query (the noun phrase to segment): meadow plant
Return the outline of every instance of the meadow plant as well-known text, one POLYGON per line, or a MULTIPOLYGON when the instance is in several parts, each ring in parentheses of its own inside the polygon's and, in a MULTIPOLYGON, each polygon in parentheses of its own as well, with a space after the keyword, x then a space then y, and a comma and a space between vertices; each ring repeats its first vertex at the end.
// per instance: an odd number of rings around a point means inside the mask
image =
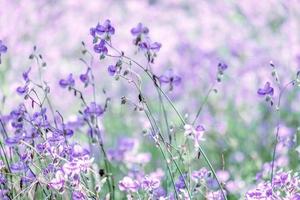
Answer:
MULTIPOLYGON (((113 41, 118 31, 109 19, 90 28, 92 46, 82 42, 80 60, 86 69, 77 77, 72 70, 58 81, 57 88, 50 88, 43 74, 48 66, 36 45, 29 57, 33 65, 22 73, 23 84, 16 87, 16 93, 25 99, 8 113, 1 113, 1 151, 0 171, 1 199, 150 199, 197 199, 226 200, 232 198, 228 182, 230 176, 223 166, 215 167, 203 147, 208 138, 206 124, 198 120, 209 100, 210 95, 218 91, 215 86, 221 83, 229 67, 221 58, 215 67, 216 71, 215 77, 202 102, 197 105, 193 118, 186 117, 177 108, 170 96, 171 92, 183 83, 181 76, 173 69, 169 69, 162 74, 156 73, 154 66, 164 45, 151 39, 149 28, 140 22, 127 32, 133 37, 131 42, 136 54, 142 55, 143 60, 138 60, 118 48, 118 44, 113 41), (144 128, 141 124, 139 138, 123 136, 116 141, 114 146, 105 142, 112 136, 103 127, 103 120, 110 112, 112 98, 107 95, 106 91, 102 91, 102 99, 99 99, 97 80, 105 75, 95 73, 95 62, 103 65, 104 61, 108 62, 106 75, 114 81, 118 81, 121 88, 125 84, 131 87, 129 95, 116 97, 122 107, 132 108, 134 115, 143 116, 146 120, 144 128), (66 107, 70 107, 72 103, 79 102, 79 107, 76 107, 76 120, 66 120, 66 115, 55 108, 55 104, 50 97, 60 90, 75 97, 72 102, 64 102, 66 107), (150 153, 142 147, 146 143, 154 147, 150 153), (38 78, 33 78, 32 70, 33 66, 37 67, 38 78), (150 163, 155 163, 156 170, 149 170, 150 163), (148 94, 149 87, 155 92, 148 94), (156 161, 151 157, 156 153, 156 161), (159 109, 153 107, 154 102, 159 109)), ((268 169, 258 174, 257 185, 240 196, 245 199, 300 199, 300 180, 297 172, 285 171, 277 166, 279 146, 284 146, 290 141, 280 135, 280 105, 284 92, 291 86, 297 86, 300 82, 298 73, 295 79, 285 84, 281 83, 275 66, 271 62, 273 82, 268 81, 256 92, 269 103, 278 117, 271 160, 265 163, 268 169)), ((0 40, 0 56, 5 56, 8 47, 0 40)), ((126 118, 134 117, 129 114, 126 118)), ((61 101, 65 101, 62 95, 61 101)))

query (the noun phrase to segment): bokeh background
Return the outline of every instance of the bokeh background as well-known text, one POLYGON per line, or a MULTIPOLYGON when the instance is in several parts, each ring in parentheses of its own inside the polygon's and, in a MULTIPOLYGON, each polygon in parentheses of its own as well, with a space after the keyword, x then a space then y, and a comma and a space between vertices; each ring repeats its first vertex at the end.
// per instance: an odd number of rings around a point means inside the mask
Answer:
MULTIPOLYGON (((111 20, 117 31, 112 40, 114 45, 140 60, 134 53, 130 29, 140 22, 149 27, 151 38, 163 44, 153 69, 159 76, 169 69, 182 78, 182 83, 172 91, 168 91, 178 109, 189 121, 194 118, 196 109, 215 80, 218 62, 224 62, 229 66, 221 83, 216 84, 217 93, 211 95, 198 121, 208 129, 204 146, 214 165, 224 177, 228 190, 238 199, 256 180, 256 175, 264 169, 268 170, 266 163, 271 161, 277 115, 274 114, 274 109, 257 95, 257 89, 267 81, 274 82, 271 75, 270 60, 275 64, 282 85, 294 78, 300 67, 300 1, 296 0, 245 0, 241 1, 229 0, 114 0, 48 0, 32 1, 0 0, 0 39, 8 46, 8 53, 2 56, 2 63, 0 67, 0 98, 6 97, 6 101, 1 107, 1 113, 7 112, 23 99, 15 93, 16 87, 22 83, 21 74, 31 65, 35 71, 34 65, 28 58, 35 44, 47 63, 44 78, 52 88, 51 97, 56 108, 62 111, 67 119, 71 120, 79 104, 73 97, 58 87, 58 81, 71 72, 78 77, 86 68, 79 60, 82 48, 81 40, 91 47, 92 39, 89 33, 89 28, 107 19, 111 20)), ((129 115, 133 109, 121 107, 119 97, 132 95, 132 88, 125 83, 113 81, 107 73, 107 66, 111 61, 94 62, 99 102, 104 102, 107 95, 112 99, 109 113, 103 118, 103 125, 106 131, 108 144, 114 146, 117 137, 124 136, 141 135, 143 128, 147 126, 146 119, 138 115, 129 115)), ((282 141, 279 145, 277 163, 279 167, 299 171, 299 155, 297 149, 299 142, 297 128, 300 122, 299 92, 295 89, 286 92, 282 100, 281 129, 282 141)), ((147 94, 151 97, 155 90, 148 89, 147 94)), ((146 140, 144 149, 150 148, 146 140)), ((154 99, 151 106, 157 107, 154 99)), ((275 87, 275 100, 278 94, 275 87)), ((153 170, 156 161, 154 155, 153 170)), ((173 117, 174 125, 177 117, 173 117)))

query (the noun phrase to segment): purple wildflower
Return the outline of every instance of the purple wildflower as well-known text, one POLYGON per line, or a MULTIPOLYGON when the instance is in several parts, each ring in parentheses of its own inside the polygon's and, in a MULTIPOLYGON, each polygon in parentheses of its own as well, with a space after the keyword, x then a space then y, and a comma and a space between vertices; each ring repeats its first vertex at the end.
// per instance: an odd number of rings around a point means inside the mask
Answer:
POLYGON ((1 63, 1 55, 2 53, 6 53, 7 51, 7 46, 4 45, 1 39, 0 42, 0 65, 1 63))
POLYGON ((90 80, 89 75, 90 68, 88 68, 86 72, 86 73, 80 75, 80 80, 83 84, 84 82, 85 87, 87 87, 89 83, 90 80))
POLYGON ((226 64, 222 62, 221 61, 218 65, 218 68, 219 72, 223 72, 228 68, 227 64, 226 64))
POLYGON ((48 185, 49 185, 49 187, 59 191, 63 191, 65 181, 64 176, 64 175, 63 171, 59 170, 55 173, 55 177, 50 181, 48 185))
POLYGON ((59 81, 59 85, 63 88, 69 87, 73 87, 75 84, 75 79, 74 81, 73 76, 71 72, 66 79, 62 79, 59 81))
POLYGON ((94 51, 97 53, 105 55, 108 53, 108 50, 106 46, 105 45, 105 40, 101 40, 99 43, 94 45, 94 51))
POLYGON ((185 185, 184 180, 186 176, 185 175, 183 176, 180 175, 178 179, 175 183, 175 186, 178 191, 180 191, 180 190, 185 188, 185 185))
POLYGON ((273 86, 272 88, 270 82, 266 82, 263 88, 259 88, 257 92, 259 95, 263 96, 268 95, 273 96, 274 92, 273 86))
POLYGON ((103 25, 98 24, 94 30, 96 34, 97 34, 101 35, 105 33, 110 36, 111 34, 112 36, 115 32, 115 28, 111 25, 111 21, 107 19, 103 24, 103 25))
POLYGON ((16 87, 18 88, 16 90, 18 94, 22 95, 28 92, 28 85, 26 84, 23 86, 16 87))
POLYGON ((117 70, 117 67, 114 65, 109 65, 108 67, 108 71, 111 76, 114 76, 117 70))
POLYGON ((138 23, 137 26, 131 29, 131 33, 133 36, 137 36, 143 34, 147 35, 149 33, 149 29, 141 23, 138 23))
POLYGON ((199 170, 193 171, 191 175, 191 179, 195 181, 196 182, 201 182, 206 180, 210 174, 210 173, 206 168, 202 168, 199 170))
POLYGON ((86 198, 85 194, 83 192, 79 191, 73 191, 72 194, 72 200, 85 200, 86 198))
POLYGON ((19 162, 11 164, 10 167, 11 171, 15 173, 22 172, 27 169, 26 163, 25 165, 23 162, 19 161, 19 162))
POLYGON ((27 71, 23 72, 23 75, 22 73, 23 79, 26 81, 24 82, 29 82, 29 74, 31 70, 31 67, 29 67, 27 71))
POLYGON ((140 187, 138 182, 127 176, 125 176, 121 181, 120 179, 118 186, 119 184, 119 188, 121 191, 132 192, 137 192, 139 188, 140 187))
POLYGON ((175 75, 172 69, 168 69, 170 70, 167 70, 164 74, 159 77, 159 80, 161 84, 169 84, 170 90, 172 90, 174 86, 178 86, 181 82, 181 77, 177 75, 175 75))
POLYGON ((160 44, 162 43, 155 42, 153 43, 149 40, 151 39, 148 39, 140 43, 139 44, 140 49, 147 51, 151 51, 158 52, 160 49, 162 45, 160 44))
POLYGON ((94 102, 91 102, 89 106, 84 110, 84 113, 85 117, 94 116, 101 116, 104 112, 105 110, 99 105, 94 102))
POLYGON ((146 176, 142 181, 141 186, 142 184, 142 188, 148 191, 153 191, 153 190, 158 188, 160 185, 160 180, 156 178, 152 177, 150 177, 146 176))

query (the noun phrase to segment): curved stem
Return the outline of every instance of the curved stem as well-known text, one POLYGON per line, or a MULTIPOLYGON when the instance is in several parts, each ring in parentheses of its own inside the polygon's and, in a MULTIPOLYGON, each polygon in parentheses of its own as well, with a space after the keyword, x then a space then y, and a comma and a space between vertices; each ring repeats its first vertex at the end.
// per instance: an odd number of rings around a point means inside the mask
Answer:
POLYGON ((288 86, 293 85, 295 84, 296 80, 293 80, 289 82, 281 89, 280 88, 279 98, 278 96, 278 101, 277 105, 276 110, 278 113, 278 118, 276 128, 276 136, 275 143, 272 156, 272 161, 271 168, 272 166, 271 173, 271 185, 273 186, 274 167, 274 164, 276 155, 276 151, 278 142, 280 127, 280 108, 282 96, 284 92, 285 92, 288 87, 288 86))

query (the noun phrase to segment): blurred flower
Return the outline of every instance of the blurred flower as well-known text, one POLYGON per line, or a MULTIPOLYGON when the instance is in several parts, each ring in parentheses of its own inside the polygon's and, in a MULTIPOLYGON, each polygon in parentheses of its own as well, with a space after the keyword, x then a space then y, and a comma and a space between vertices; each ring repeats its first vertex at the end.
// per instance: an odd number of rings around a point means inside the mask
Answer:
POLYGON ((191 175, 191 179, 196 182, 202 182, 206 180, 210 175, 210 170, 209 172, 206 168, 202 168, 199 170, 193 171, 191 175))
POLYGON ((147 176, 142 180, 141 184, 142 188, 148 191, 153 191, 153 190, 158 188, 160 185, 160 181, 159 179, 148 176, 147 176))
POLYGON ((94 45, 94 50, 95 52, 100 54, 105 55, 108 53, 108 50, 106 46, 105 45, 105 40, 101 39, 99 43, 94 45))
POLYGON ((29 82, 29 74, 31 70, 31 67, 29 67, 27 71, 23 72, 23 75, 22 73, 23 79, 26 81, 24 82, 29 82))
POLYGON ((85 118, 86 117, 96 116, 100 116, 104 113, 104 109, 99 105, 95 103, 97 102, 91 102, 89 106, 88 105, 84 111, 85 118))
POLYGON ((13 173, 23 172, 27 169, 28 169, 27 165, 23 162, 19 161, 19 162, 14 163, 10 165, 10 168, 13 173))
POLYGON ((55 177, 50 181, 48 185, 49 185, 49 187, 59 191, 61 191, 59 192, 63 191, 65 181, 64 176, 64 175, 63 171, 59 170, 55 173, 55 177))
POLYGON ((174 86, 178 86, 181 82, 181 77, 178 76, 174 74, 173 70, 171 69, 168 70, 164 73, 166 74, 161 75, 159 78, 160 83, 163 84, 169 84, 169 89, 170 91, 174 89, 173 88, 174 86))
POLYGON ((73 76, 71 72, 66 79, 62 79, 59 81, 59 85, 63 88, 69 87, 73 87, 75 84, 75 79, 74 81, 73 76))
POLYGON ((257 92, 259 95, 263 96, 268 95, 272 96, 274 93, 274 91, 273 86, 272 88, 270 82, 266 82, 263 88, 259 88, 257 92))
POLYGON ((176 190, 180 191, 185 188, 185 182, 184 182, 186 177, 185 173, 182 177, 182 175, 179 176, 177 181, 175 183, 176 190))
POLYGON ((131 33, 133 36, 137 36, 143 34, 147 35, 149 33, 149 29, 141 23, 137 23, 139 24, 135 27, 131 29, 131 33))
POLYGON ((81 191, 73 191, 72 194, 72 200, 86 200, 86 195, 81 191))
POLYGON ((118 186, 119 184, 119 188, 121 191, 132 192, 137 192, 139 188, 140 187, 138 182, 127 176, 125 176, 121 181, 120 179, 118 186))
POLYGON ((28 85, 26 84, 23 86, 16 87, 18 88, 16 90, 18 94, 22 95, 28 92, 28 85))
POLYGON ((223 73, 228 67, 227 64, 223 63, 220 63, 219 62, 218 67, 219 72, 223 73))
POLYGON ((90 34, 94 37, 96 37, 98 33, 99 37, 100 36, 105 33, 106 33, 108 37, 109 36, 113 35, 115 32, 115 28, 111 25, 111 21, 107 19, 103 24, 104 25, 100 25, 99 22, 96 27, 92 27, 90 30, 90 34))
POLYGON ((111 76, 114 76, 115 72, 116 74, 117 68, 115 65, 109 65, 108 67, 108 71, 111 76))
POLYGON ((6 53, 7 51, 7 46, 4 45, 1 39, 0 42, 0 65, 1 63, 1 55, 2 53, 6 53))
POLYGON ((86 88, 89 84, 90 79, 89 76, 90 68, 88 68, 86 72, 86 73, 80 75, 80 77, 79 77, 81 82, 85 84, 84 85, 86 88))
POLYGON ((149 38, 148 39, 140 43, 139 44, 140 49, 144 50, 149 52, 150 51, 158 52, 160 49, 162 45, 160 44, 162 43, 154 42, 153 44, 149 38))
POLYGON ((185 125, 184 126, 184 131, 185 129, 184 135, 188 137, 192 137, 192 138, 194 141, 194 145, 195 149, 198 149, 200 144, 199 143, 200 141, 204 141, 203 134, 204 136, 205 129, 202 125, 198 125, 195 129, 192 125, 187 124, 185 125))

